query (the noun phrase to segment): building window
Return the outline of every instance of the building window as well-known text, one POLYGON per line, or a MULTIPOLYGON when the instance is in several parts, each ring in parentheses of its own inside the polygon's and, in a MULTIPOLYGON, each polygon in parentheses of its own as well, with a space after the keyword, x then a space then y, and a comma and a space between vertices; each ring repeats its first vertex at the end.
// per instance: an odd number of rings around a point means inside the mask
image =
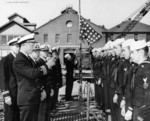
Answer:
POLYGON ((10 50, 0 50, 0 61, 1 59, 1 58, 5 56, 10 53, 10 50))
POLYGON ((6 44, 7 42, 7 36, 6 35, 2 35, 1 42, 1 44, 6 44))
POLYGON ((67 37, 67 43, 71 43, 72 38, 72 34, 68 34, 67 37))
POLYGON ((21 37, 18 35, 14 35, 14 38, 21 37))
POLYGON ((0 38, 0 44, 5 44, 12 39, 18 37, 23 37, 25 35, 1 35, 0 38))
POLYGON ((135 41, 138 41, 138 34, 134 34, 134 37, 135 41))
POLYGON ((12 38, 13 40, 13 35, 8 35, 8 40, 9 42, 12 38))
POLYGON ((59 43, 60 41, 60 34, 56 34, 55 39, 55 43, 59 43))
POLYGON ((73 26, 73 22, 70 20, 69 20, 66 22, 66 26, 69 28, 71 28, 73 26))
POLYGON ((44 34, 44 43, 47 42, 48 42, 48 34, 44 34))

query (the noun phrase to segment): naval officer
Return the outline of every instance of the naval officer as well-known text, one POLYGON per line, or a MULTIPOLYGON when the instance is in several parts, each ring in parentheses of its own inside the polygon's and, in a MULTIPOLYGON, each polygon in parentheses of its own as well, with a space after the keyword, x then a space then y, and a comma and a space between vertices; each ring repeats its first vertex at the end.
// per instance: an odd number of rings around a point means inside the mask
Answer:
POLYGON ((49 69, 54 65, 55 65, 55 60, 53 59, 49 60, 48 62, 43 65, 39 67, 35 68, 32 63, 30 58, 29 57, 29 53, 30 55, 33 51, 33 47, 36 41, 34 39, 34 34, 30 34, 21 38, 18 42, 20 45, 20 51, 16 57, 13 63, 13 67, 15 74, 17 78, 18 91, 17 98, 17 103, 19 107, 20 111, 20 120, 23 121, 37 121, 38 116, 38 112, 40 100, 40 90, 37 86, 36 80, 44 75, 46 75, 49 69))

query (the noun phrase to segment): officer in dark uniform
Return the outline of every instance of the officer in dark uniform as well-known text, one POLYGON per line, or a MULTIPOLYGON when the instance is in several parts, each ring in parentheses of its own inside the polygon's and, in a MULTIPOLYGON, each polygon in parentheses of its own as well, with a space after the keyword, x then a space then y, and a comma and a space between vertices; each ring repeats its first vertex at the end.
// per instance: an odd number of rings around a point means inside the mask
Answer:
POLYGON ((20 51, 17 55, 13 63, 13 67, 15 74, 17 78, 18 91, 17 98, 17 103, 19 107, 20 111, 20 121, 37 121, 38 115, 39 106, 40 100, 40 91, 38 87, 37 89, 37 84, 36 80, 44 75, 46 75, 49 69, 55 64, 55 60, 53 59, 50 60, 45 64, 44 65, 37 68, 35 68, 31 61, 30 57, 29 59, 29 54, 31 54, 33 50, 33 46, 35 42, 34 38, 34 34, 30 34, 21 38, 18 42, 20 45, 20 51))
POLYGON ((69 101, 73 98, 71 97, 73 86, 73 80, 74 82, 73 75, 74 69, 77 65, 77 61, 75 61, 75 57, 74 54, 66 54, 65 57, 66 71, 67 71, 66 74, 66 90, 65 97, 66 101, 69 101))
POLYGON ((61 65, 59 57, 59 48, 57 47, 53 47, 52 50, 52 56, 56 58, 56 62, 55 67, 54 65, 52 69, 54 74, 55 74, 55 78, 53 78, 53 82, 52 86, 54 90, 54 94, 53 98, 52 102, 53 101, 52 105, 52 109, 55 109, 56 107, 56 105, 58 101, 58 92, 60 87, 62 87, 62 76, 61 65))
POLYGON ((39 43, 35 43, 33 47, 33 52, 29 55, 32 61, 33 61, 33 65, 39 66, 37 64, 37 62, 40 56, 40 44, 39 43))
MULTIPOLYGON (((40 44, 39 43, 35 43, 33 47, 33 51, 29 56, 31 59, 32 64, 34 68, 40 67, 39 66, 39 65, 37 61, 38 61, 40 54, 40 44)), ((37 79, 37 87, 41 90, 41 94, 40 98, 42 102, 46 97, 46 92, 45 91, 41 89, 41 87, 39 83, 39 79, 37 79)))
MULTIPOLYGON (((41 87, 42 92, 43 96, 46 92, 46 98, 44 100, 40 100, 42 101, 40 104, 39 112, 38 121, 47 121, 48 119, 48 117, 51 105, 52 105, 52 98, 50 98, 54 95, 50 93, 54 93, 52 85, 52 81, 53 81, 54 74, 52 70, 53 66, 50 70, 49 68, 48 74, 40 78, 39 78, 38 82, 41 87)), ((46 63, 47 61, 48 56, 49 52, 49 48, 50 49, 48 45, 41 45, 40 48, 40 57, 37 62, 39 66, 40 66, 46 63)))
MULTIPOLYGON (((148 48, 146 44, 145 40, 137 40, 139 41, 135 41, 133 45, 131 47, 131 57, 132 61, 138 64, 138 68, 135 71, 132 78, 133 91, 133 98, 132 105, 133 107, 128 109, 128 110, 125 115, 125 120, 129 120, 132 119, 132 114, 133 116, 133 121, 138 121, 138 117, 139 113, 144 107, 149 105, 150 104, 149 97, 149 92, 150 86, 149 88, 150 80, 150 63, 148 59, 148 48)), ((139 118, 143 118, 143 121, 145 121, 143 116, 139 118)))
POLYGON ((2 58, 1 62, 4 62, 0 64, 4 65, 3 66, 3 68, 1 68, 2 72, 0 73, 4 75, 0 77, 2 78, 1 79, 3 83, 3 90, 2 94, 4 99, 4 120, 7 121, 18 121, 20 120, 19 113, 19 109, 17 105, 17 80, 12 67, 13 61, 15 59, 17 52, 18 54, 19 48, 19 44, 18 46, 17 42, 20 38, 18 37, 16 38, 15 38, 9 41, 8 44, 10 47, 11 51, 8 55, 3 58, 2 58))

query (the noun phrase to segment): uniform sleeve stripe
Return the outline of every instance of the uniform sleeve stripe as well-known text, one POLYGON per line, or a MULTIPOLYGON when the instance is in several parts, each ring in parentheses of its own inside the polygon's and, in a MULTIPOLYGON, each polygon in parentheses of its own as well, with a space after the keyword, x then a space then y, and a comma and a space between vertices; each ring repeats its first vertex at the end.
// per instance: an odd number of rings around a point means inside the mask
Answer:
POLYGON ((3 95, 9 94, 9 91, 3 91, 2 94, 3 95))

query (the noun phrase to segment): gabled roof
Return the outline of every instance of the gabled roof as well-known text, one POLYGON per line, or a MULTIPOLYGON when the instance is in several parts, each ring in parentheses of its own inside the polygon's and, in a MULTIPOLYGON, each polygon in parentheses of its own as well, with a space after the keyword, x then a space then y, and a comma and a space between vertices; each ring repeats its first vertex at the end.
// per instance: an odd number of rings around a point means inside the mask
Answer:
POLYGON ((72 12, 72 13, 77 15, 77 11, 76 11, 71 7, 70 7, 66 8, 66 9, 62 11, 60 15, 53 19, 52 19, 44 24, 38 27, 35 31, 50 23, 56 20, 57 19, 58 19, 65 14, 68 14, 68 12, 72 12))
POLYGON ((54 19, 52 19, 44 24, 35 29, 34 31, 36 31, 41 28, 55 20, 62 16, 62 14, 54 19))
POLYGON ((11 15, 7 18, 10 20, 16 16, 17 16, 21 17, 24 21, 25 23, 29 23, 29 21, 24 17, 17 13, 15 13, 11 15))
MULTIPOLYGON (((150 25, 148 25, 140 22, 138 23, 137 23, 133 29, 132 28, 131 32, 143 32, 141 31, 146 32, 150 32, 150 25)), ((128 27, 126 26, 132 21, 127 21, 123 22, 119 24, 114 27, 112 27, 112 28, 107 31, 109 32, 121 32, 126 28, 124 27, 128 27)))
POLYGON ((16 24, 28 31, 32 33, 34 31, 32 31, 19 23, 15 21, 9 21, 9 22, 0 27, 0 33, 2 31, 8 26, 12 24, 16 24))
POLYGON ((78 14, 77 10, 76 12, 72 7, 67 7, 66 9, 61 12, 61 14, 67 13, 71 12, 75 14, 78 14))
MULTIPOLYGON (((67 13, 68 14, 66 11, 72 12, 78 16, 80 16, 76 13, 73 12, 77 12, 76 11, 69 7, 70 8, 68 8, 61 12, 62 14, 51 20, 42 25, 35 30, 35 31, 48 24, 56 20, 57 19, 59 19, 59 17, 64 16, 62 15, 67 13), (70 10, 71 9, 73 10, 70 10)), ((105 27, 99 26, 97 25, 90 21, 91 20, 85 19, 88 24, 90 24, 90 26, 94 28, 98 33, 102 34, 102 31, 106 31, 108 29, 103 28, 105 27)))

